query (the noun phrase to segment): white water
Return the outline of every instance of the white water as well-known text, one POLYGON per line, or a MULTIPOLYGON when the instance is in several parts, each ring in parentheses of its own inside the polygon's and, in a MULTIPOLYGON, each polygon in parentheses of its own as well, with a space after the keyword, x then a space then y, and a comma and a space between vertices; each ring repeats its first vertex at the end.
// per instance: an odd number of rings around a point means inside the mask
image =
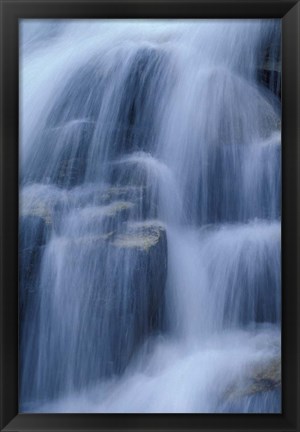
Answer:
POLYGON ((20 226, 22 251, 20 290, 21 329, 20 336, 20 412, 280 412, 280 389, 249 393, 249 373, 280 359, 281 294, 280 269, 280 102, 277 94, 263 86, 257 76, 267 46, 274 58, 278 55, 280 28, 276 20, 122 21, 24 21, 21 25, 21 69, 20 226), (154 236, 157 228, 166 230, 167 252, 161 247, 151 258, 134 243, 142 238, 130 237, 146 226, 154 236))

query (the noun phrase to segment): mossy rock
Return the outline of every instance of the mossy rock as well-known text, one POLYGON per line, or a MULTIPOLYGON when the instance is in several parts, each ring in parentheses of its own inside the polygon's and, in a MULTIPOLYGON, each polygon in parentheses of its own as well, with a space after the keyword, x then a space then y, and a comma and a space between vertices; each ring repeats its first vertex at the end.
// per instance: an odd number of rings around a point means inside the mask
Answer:
POLYGON ((115 201, 125 201, 134 203, 136 207, 136 216, 144 218, 149 217, 153 218, 157 217, 157 203, 153 194, 150 186, 140 185, 137 186, 133 185, 128 185, 124 186, 112 186, 99 193, 99 194, 95 199, 96 204, 102 204, 104 205, 112 203, 115 201))
POLYGON ((133 217, 135 212, 135 204, 131 202, 121 201, 116 201, 106 205, 93 208, 91 208, 91 211, 88 217, 88 223, 92 225, 96 235, 99 233, 99 229, 102 233, 108 233, 112 231, 118 231, 124 222, 133 217))
POLYGON ((123 213, 124 211, 128 211, 134 208, 134 203, 130 202, 122 201, 115 201, 104 207, 101 209, 104 216, 110 217, 111 216, 116 216, 120 213, 123 213))
POLYGON ((144 222, 131 223, 127 225, 126 233, 119 234, 115 237, 112 243, 113 246, 121 248, 133 248, 140 249, 146 251, 155 246, 161 241, 165 241, 166 234, 165 229, 161 223, 154 221, 146 221, 144 222))
POLYGON ((108 188, 104 191, 99 194, 99 202, 103 204, 108 204, 114 201, 133 201, 135 202, 143 196, 145 192, 145 187, 141 186, 113 186, 108 188))
POLYGON ((257 364, 248 368, 246 378, 240 383, 234 384, 226 390, 225 394, 223 399, 227 401, 234 401, 260 393, 274 391, 280 388, 281 384, 281 357, 279 354, 261 364, 257 364))
POLYGON ((30 216, 35 217, 37 217, 43 220, 46 225, 50 225, 52 224, 53 216, 53 210, 48 206, 46 202, 40 201, 31 206, 29 205, 25 205, 21 210, 21 216, 24 217, 30 216))

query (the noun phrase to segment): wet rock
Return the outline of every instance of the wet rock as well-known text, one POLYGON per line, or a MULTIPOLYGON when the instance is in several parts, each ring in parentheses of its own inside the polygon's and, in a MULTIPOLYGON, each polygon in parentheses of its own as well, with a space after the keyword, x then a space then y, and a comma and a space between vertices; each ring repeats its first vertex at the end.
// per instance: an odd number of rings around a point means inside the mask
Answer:
MULTIPOLYGON (((71 322, 59 321, 56 328, 55 345, 56 349, 50 345, 45 347, 44 355, 48 359, 47 370, 40 391, 44 388, 50 389, 51 397, 56 397, 69 381, 76 390, 101 378, 114 376, 123 373, 137 351, 148 338, 164 330, 163 319, 165 304, 165 289, 167 274, 167 239, 165 227, 157 221, 147 221, 138 223, 125 223, 121 231, 85 235, 68 238, 55 238, 60 244, 64 269, 63 275, 67 275, 68 284, 61 281, 59 302, 65 301, 69 311, 77 310, 82 317, 88 317, 88 319, 78 321, 77 315, 70 317, 71 322), (62 379, 53 383, 53 378, 47 371, 51 369, 60 364, 62 379), (76 351, 76 362, 70 371, 69 362, 73 360, 76 351), (69 295, 69 287, 72 287, 72 296, 69 295), (75 265, 80 261, 80 267, 75 265), (100 357, 104 360, 99 362, 100 357)), ((53 272, 49 268, 49 278, 47 277, 50 312, 56 316, 58 307, 52 294, 53 284, 50 279, 53 272)))
POLYGON ((281 72, 277 70, 271 69, 270 69, 268 64, 263 67, 257 71, 259 81, 273 92, 276 96, 281 97, 281 72))
POLYGON ((137 51, 132 59, 131 65, 128 74, 124 80, 117 121, 118 128, 116 130, 113 141, 118 143, 118 154, 125 153, 137 150, 147 150, 151 148, 156 136, 155 123, 154 124, 155 111, 159 102, 158 96, 166 81, 165 67, 167 60, 165 53, 161 50, 154 49, 149 47, 143 47, 137 51))
POLYGON ((110 181, 116 187, 122 189, 128 188, 128 190, 135 191, 134 193, 138 201, 140 212, 143 218, 157 218, 158 192, 158 179, 157 174, 154 169, 147 165, 147 161, 144 163, 141 156, 137 156, 137 158, 128 159, 112 165, 110 181))
POLYGON ((21 215, 19 223, 20 223, 20 231, 19 246, 21 251, 24 250, 45 245, 49 228, 47 216, 43 217, 33 213, 34 214, 28 215, 21 215))
POLYGON ((252 406, 251 412, 266 412, 267 407, 278 407, 278 411, 280 409, 281 397, 281 357, 279 353, 275 356, 262 364, 257 364, 248 368, 246 376, 241 382, 233 384, 230 388, 228 388, 223 397, 223 412, 240 412, 241 407, 252 406), (270 398, 273 400, 273 404, 266 403, 266 407, 260 411, 259 402, 261 406, 270 398))
POLYGON ((19 253, 19 265, 20 269, 19 274, 19 293, 20 319, 22 320, 26 313, 27 304, 33 304, 33 301, 28 302, 28 296, 35 293, 38 284, 39 270, 44 249, 49 232, 49 226, 43 217, 33 214, 33 215, 20 216, 19 253))
POLYGON ((231 400, 225 404, 221 406, 221 409, 217 409, 217 412, 225 413, 229 413, 262 414, 281 414, 281 386, 274 389, 262 392, 253 393, 249 395, 246 395, 237 399, 231 400))
POLYGON ((277 52, 272 52, 271 48, 269 45, 263 52, 257 68, 257 72, 258 80, 266 87, 274 93, 277 97, 281 98, 281 54, 279 49, 277 52))
POLYGON ((68 118, 63 122, 62 116, 58 124, 53 123, 54 112, 49 118, 47 126, 43 130, 36 139, 32 147, 33 154, 30 159, 26 174, 22 179, 22 183, 38 183, 38 182, 55 184, 60 187, 64 187, 69 189, 82 183, 84 179, 86 170, 89 146, 91 142, 95 124, 90 119, 80 118, 74 119, 68 118))
POLYGON ((88 236, 96 238, 100 235, 104 235, 111 232, 116 232, 120 230, 124 223, 126 223, 128 219, 134 218, 136 214, 136 209, 134 203, 123 201, 115 201, 109 204, 85 207, 84 209, 74 210, 65 220, 60 229, 60 234, 64 237, 66 229, 71 237, 79 238, 83 236, 87 237, 88 236), (69 225, 71 227, 71 231, 67 229, 69 225))
POLYGON ((98 199, 100 204, 108 204, 114 201, 120 201, 118 200, 127 201, 131 201, 136 202, 141 199, 145 191, 145 187, 141 186, 112 186, 109 187, 99 194, 98 199))
POLYGON ((89 218, 89 223, 94 223, 98 221, 100 226, 101 231, 105 233, 118 230, 121 224, 125 222, 130 218, 134 218, 135 214, 135 204, 131 202, 125 201, 114 201, 109 204, 104 206, 97 207, 94 215, 91 214, 89 218))
POLYGON ((157 208, 154 197, 152 198, 150 187, 141 185, 120 185, 116 184, 113 186, 109 186, 99 191, 93 191, 84 198, 83 199, 83 204, 85 199, 95 205, 103 206, 112 204, 116 202, 128 202, 134 204, 134 211, 131 212, 131 218, 137 220, 141 220, 147 217, 155 218, 157 214, 157 208))
POLYGON ((145 221, 143 222, 129 223, 126 228, 126 232, 118 235, 114 240, 112 244, 116 247, 123 248, 134 248, 139 250, 148 251, 155 247, 162 247, 166 250, 166 234, 165 229, 161 223, 154 221, 145 221))
POLYGON ((64 160, 60 163, 59 171, 58 169, 57 175, 54 179, 54 182, 60 187, 70 188, 82 183, 85 174, 86 160, 83 158, 74 158, 70 159, 64 160))
POLYGON ((279 356, 272 359, 268 362, 264 364, 256 366, 249 370, 248 384, 245 389, 242 393, 242 395, 250 395, 256 393, 264 392, 276 389, 278 387, 281 385, 281 359, 279 356))
POLYGON ((163 318, 165 306, 165 289, 167 274, 167 240, 165 228, 156 221, 148 221, 140 223, 134 223, 128 224, 126 232, 115 236, 111 241, 111 245, 121 259, 121 263, 125 266, 128 259, 132 266, 128 285, 129 295, 124 310, 125 316, 126 328, 119 328, 118 340, 116 345, 119 349, 114 360, 116 369, 119 373, 127 365, 133 354, 142 342, 155 333, 163 330, 163 318), (118 356, 122 354, 124 360, 119 362, 118 356))
MULTIPOLYGON (((25 217, 29 218, 34 218, 38 219, 46 225, 51 225, 52 223, 53 213, 53 209, 45 202, 41 201, 37 201, 32 205, 27 205, 25 204, 23 208, 21 210, 21 215, 24 219, 25 217)), ((28 228, 27 226, 26 229, 28 228)), ((25 232, 25 227, 24 230, 25 232)))
POLYGON ((133 216, 134 212, 135 206, 132 202, 124 201, 115 201, 110 204, 101 208, 101 213, 102 211, 101 217, 103 225, 105 228, 105 232, 109 231, 112 229, 116 229, 117 226, 124 221, 128 220, 129 218, 133 216))
POLYGON ((34 314, 35 309, 38 302, 37 294, 38 290, 40 269, 45 246, 55 222, 54 200, 48 197, 43 199, 30 192, 22 196, 20 201, 19 234, 19 301, 20 319, 30 320, 30 314, 34 314))
MULTIPOLYGON (((38 218, 42 221, 44 225, 45 230, 48 235, 53 228, 56 232, 57 231, 62 218, 65 212, 70 209, 68 201, 65 196, 61 195, 62 196, 48 197, 47 195, 47 191, 45 191, 45 199, 41 196, 31 198, 30 193, 28 198, 26 194, 22 200, 20 213, 23 218, 34 217, 38 218)), ((28 228, 24 228, 24 232, 25 230, 28 228)))

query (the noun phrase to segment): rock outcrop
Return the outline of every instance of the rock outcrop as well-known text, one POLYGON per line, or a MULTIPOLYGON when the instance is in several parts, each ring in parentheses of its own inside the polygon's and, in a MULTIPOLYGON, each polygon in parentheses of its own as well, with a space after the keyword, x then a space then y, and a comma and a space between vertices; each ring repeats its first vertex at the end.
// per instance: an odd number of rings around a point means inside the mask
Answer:
MULTIPOLYGON (((111 238, 108 243, 113 250, 113 255, 119 260, 119 266, 123 268, 129 263, 133 267, 128 270, 129 276, 127 287, 128 292, 123 308, 126 327, 117 329, 118 341, 114 346, 118 347, 114 359, 116 371, 121 372, 141 343, 154 334, 163 330, 163 320, 165 305, 165 289, 167 274, 167 240, 165 228, 156 221, 147 221, 145 222, 128 224, 126 231, 111 238)), ((116 326, 119 311, 116 316, 112 315, 112 324, 116 326)), ((118 279, 117 285, 124 283, 118 279)), ((119 286, 111 289, 119 289, 119 286)))
POLYGON ((20 225, 22 225, 22 229, 20 230, 19 241, 19 272, 20 276, 19 283, 19 291, 20 319, 22 319, 24 315, 24 311, 30 294, 34 294, 37 288, 39 269, 47 237, 49 233, 49 226, 45 218, 34 213, 33 214, 20 217, 20 225))
POLYGON ((248 368, 246 375, 241 382, 234 383, 228 388, 223 396, 220 411, 225 412, 242 412, 243 407, 248 412, 267 412, 269 406, 278 406, 278 412, 280 411, 281 401, 281 357, 279 352, 275 356, 262 363, 256 364, 248 368), (272 399, 272 403, 270 405, 270 399, 272 399))

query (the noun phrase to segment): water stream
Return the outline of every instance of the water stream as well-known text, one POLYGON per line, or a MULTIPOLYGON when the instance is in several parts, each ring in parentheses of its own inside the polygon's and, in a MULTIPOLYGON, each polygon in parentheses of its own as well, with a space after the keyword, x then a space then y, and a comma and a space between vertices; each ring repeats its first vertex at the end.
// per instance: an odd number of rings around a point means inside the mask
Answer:
POLYGON ((280 73, 280 20, 205 20, 71 21, 22 20, 20 36, 20 412, 142 412, 162 413, 281 412, 280 366, 281 320, 281 136, 280 73))

